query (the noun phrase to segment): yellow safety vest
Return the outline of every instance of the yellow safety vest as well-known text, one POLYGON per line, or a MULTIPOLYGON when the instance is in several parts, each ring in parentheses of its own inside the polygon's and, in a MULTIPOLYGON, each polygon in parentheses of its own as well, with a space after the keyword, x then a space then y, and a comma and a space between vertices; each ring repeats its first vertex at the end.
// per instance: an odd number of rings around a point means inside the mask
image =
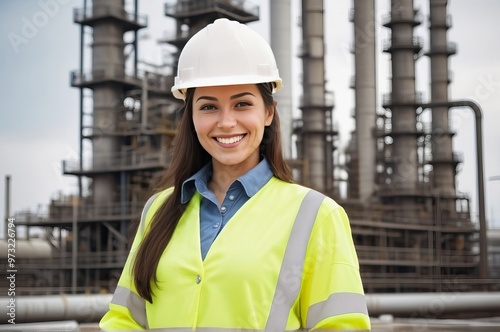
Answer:
MULTIPOLYGON (((265 186, 244 204, 222 230, 209 249, 205 260, 201 259, 199 221, 201 196, 197 192, 191 199, 158 265, 156 277, 158 282, 152 285, 153 305, 137 295, 131 272, 132 261, 144 234, 142 230, 138 231, 108 312, 101 320, 100 327, 104 330, 136 330, 162 328, 171 328, 176 331, 187 330, 223 329, 279 331, 309 329, 370 330, 370 324, 348 219, 343 209, 331 199, 317 192, 301 186, 284 182, 273 177, 265 186)), ((152 216, 172 191, 168 189, 147 203, 141 224, 146 233, 152 216)))

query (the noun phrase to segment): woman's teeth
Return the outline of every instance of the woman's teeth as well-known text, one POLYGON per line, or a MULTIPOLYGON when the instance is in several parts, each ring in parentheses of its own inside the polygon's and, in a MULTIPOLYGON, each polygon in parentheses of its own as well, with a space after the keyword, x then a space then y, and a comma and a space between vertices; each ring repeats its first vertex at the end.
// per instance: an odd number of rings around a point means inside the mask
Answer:
POLYGON ((235 143, 241 140, 244 136, 245 135, 241 135, 237 136, 226 138, 217 137, 216 140, 221 143, 224 144, 230 144, 235 143))

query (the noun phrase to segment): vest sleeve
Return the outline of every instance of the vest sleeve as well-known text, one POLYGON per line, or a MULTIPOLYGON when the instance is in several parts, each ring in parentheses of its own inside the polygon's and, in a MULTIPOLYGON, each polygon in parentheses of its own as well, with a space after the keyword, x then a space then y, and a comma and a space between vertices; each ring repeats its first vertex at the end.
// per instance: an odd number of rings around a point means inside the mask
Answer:
POLYGON ((144 237, 147 225, 153 214, 151 207, 158 195, 153 195, 146 203, 143 210, 140 223, 136 234, 128 257, 119 280, 107 313, 104 315, 99 324, 100 328, 105 331, 122 331, 127 330, 131 331, 144 330, 147 328, 146 307, 145 300, 138 295, 133 281, 132 272, 132 268, 135 254, 144 237))
POLYGON ((308 329, 317 330, 353 330, 362 331, 370 330, 370 323, 361 279, 359 271, 359 265, 353 241, 348 218, 343 208, 327 197, 319 209, 309 242, 306 256, 300 297, 299 300, 302 324, 308 329))

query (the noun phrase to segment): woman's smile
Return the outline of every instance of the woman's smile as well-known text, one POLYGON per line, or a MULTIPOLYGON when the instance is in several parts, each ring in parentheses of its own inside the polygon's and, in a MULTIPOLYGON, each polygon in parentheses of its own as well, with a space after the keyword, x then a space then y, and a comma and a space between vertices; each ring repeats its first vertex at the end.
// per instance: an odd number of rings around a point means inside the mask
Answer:
POLYGON ((265 127, 271 124, 274 114, 274 107, 267 107, 256 84, 246 84, 244 85, 236 85, 205 87, 195 88, 193 99, 193 123, 200 144, 212 158, 212 163, 215 170, 237 169, 237 173, 244 174, 259 163, 259 149, 262 142, 265 127))
POLYGON ((237 136, 225 137, 216 137, 215 139, 220 143, 223 145, 234 145, 234 144, 239 142, 243 139, 245 135, 235 135, 237 136))

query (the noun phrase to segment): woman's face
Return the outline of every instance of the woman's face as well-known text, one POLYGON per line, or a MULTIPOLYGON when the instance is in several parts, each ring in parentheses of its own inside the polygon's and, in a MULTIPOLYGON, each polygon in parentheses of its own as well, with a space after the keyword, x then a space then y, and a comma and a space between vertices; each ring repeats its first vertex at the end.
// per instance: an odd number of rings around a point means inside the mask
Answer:
POLYGON ((250 84, 248 85, 234 85, 196 88, 193 97, 193 123, 200 143, 211 156, 214 170, 226 167, 237 168, 243 174, 259 163, 259 147, 262 140, 265 126, 271 125, 274 114, 274 107, 266 107, 257 85, 250 84))

